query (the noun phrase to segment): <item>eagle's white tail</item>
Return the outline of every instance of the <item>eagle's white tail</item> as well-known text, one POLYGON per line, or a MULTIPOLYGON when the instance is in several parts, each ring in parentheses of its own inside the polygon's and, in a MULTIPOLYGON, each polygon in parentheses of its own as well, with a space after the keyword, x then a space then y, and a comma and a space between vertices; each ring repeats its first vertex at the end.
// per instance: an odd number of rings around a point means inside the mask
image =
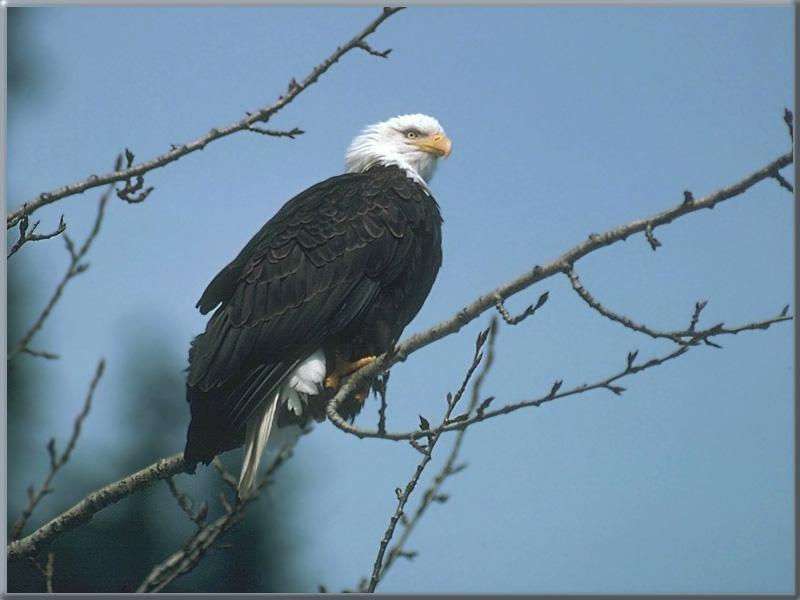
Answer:
POLYGON ((261 458, 269 437, 277 413, 277 409, 280 399, 280 392, 277 392, 272 402, 266 402, 248 421, 246 427, 245 451, 241 473, 238 485, 238 492, 239 498, 244 498, 250 495, 253 490, 261 458))

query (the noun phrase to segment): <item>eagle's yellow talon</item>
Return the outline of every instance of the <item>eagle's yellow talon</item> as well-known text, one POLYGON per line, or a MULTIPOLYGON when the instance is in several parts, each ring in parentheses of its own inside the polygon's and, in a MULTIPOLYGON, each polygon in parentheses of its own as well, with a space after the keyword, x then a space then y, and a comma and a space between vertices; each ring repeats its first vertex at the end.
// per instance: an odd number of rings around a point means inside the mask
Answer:
POLYGON ((338 389, 340 382, 340 377, 334 374, 331 374, 326 377, 324 381, 324 387, 327 389, 338 389))
POLYGON ((376 356, 370 355, 352 362, 342 361, 337 355, 335 369, 324 380, 324 387, 328 389, 338 389, 342 378, 350 375, 361 368, 370 364, 376 360, 376 356))

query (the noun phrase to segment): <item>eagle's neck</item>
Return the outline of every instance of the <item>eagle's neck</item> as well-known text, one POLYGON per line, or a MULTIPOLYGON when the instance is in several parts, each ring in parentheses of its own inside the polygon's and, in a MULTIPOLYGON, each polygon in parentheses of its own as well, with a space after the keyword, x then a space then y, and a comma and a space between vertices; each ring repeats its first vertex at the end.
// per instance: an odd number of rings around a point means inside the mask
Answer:
POLYGON ((419 183, 426 189, 436 167, 436 158, 427 153, 405 153, 398 151, 376 137, 365 135, 356 139, 347 151, 346 158, 346 172, 351 173, 363 173, 375 165, 388 166, 395 166, 405 171, 408 177, 419 183))

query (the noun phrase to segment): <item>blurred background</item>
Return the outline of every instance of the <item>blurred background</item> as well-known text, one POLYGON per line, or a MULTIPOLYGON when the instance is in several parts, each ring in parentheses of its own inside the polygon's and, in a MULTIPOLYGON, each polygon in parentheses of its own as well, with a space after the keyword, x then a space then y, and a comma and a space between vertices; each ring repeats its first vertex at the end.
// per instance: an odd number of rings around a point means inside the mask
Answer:
MULTIPOLYGON (((57 362, 21 355, 8 374, 8 522, 11 526, 25 505, 25 489, 46 477, 50 436, 64 448, 100 356, 108 363, 76 450, 26 528, 26 534, 102 485, 182 449, 189 417, 182 384, 189 340, 205 326, 193 305, 211 278, 288 198, 325 177, 342 172, 344 148, 363 126, 401 113, 424 112, 438 117, 455 144, 431 185, 445 218, 444 265, 431 296, 407 335, 446 319, 471 300, 598 232, 679 203, 686 188, 699 197, 742 178, 790 148, 782 110, 793 105, 791 6, 762 7, 642 7, 412 8, 389 19, 368 41, 377 50, 394 49, 388 60, 351 52, 267 126, 307 131, 295 141, 239 132, 146 177, 155 190, 142 205, 112 200, 85 273, 73 280, 32 347, 61 354, 57 362)), ((468 467, 445 484, 448 503, 434 505, 409 544, 417 558, 396 564, 379 587, 382 592, 697 593, 788 593, 793 588, 792 323, 770 329, 719 340, 725 348, 700 347, 678 361, 626 381, 622 397, 596 392, 476 425, 466 436, 462 456, 468 467)), ((36 194, 110 170, 116 155, 127 146, 143 161, 269 103, 378 14, 378 8, 65 8, 8 9, 8 206, 15 207, 36 194)), ((406 444, 352 438, 324 423, 304 438, 268 490, 198 568, 166 589, 175 592, 339 591, 367 576, 397 498, 419 458, 406 444)), ((589 290, 610 307, 659 329, 685 328, 696 300, 710 300, 700 325, 743 323, 772 316, 793 299, 793 197, 770 180, 735 200, 654 231, 663 245, 654 253, 641 235, 591 255, 575 265, 589 290)), ((551 299, 534 318, 499 331, 497 363, 483 387, 497 405, 542 395, 557 378, 572 386, 616 372, 634 348, 644 361, 668 348, 605 320, 582 304, 565 280, 552 279, 508 301, 518 312, 548 289, 551 299)), ((105 510, 55 543, 55 592, 131 592, 154 565, 179 548, 194 528, 162 482, 105 510)), ((413 430, 421 413, 433 422, 444 412, 444 396, 459 385, 487 316, 393 369, 389 387, 388 429, 413 430)), ((37 316, 69 263, 62 239, 27 244, 8 261, 8 344, 11 349, 37 316)), ((42 232, 53 230, 63 212, 72 239, 82 240, 92 225, 99 189, 56 203, 34 214, 42 232)), ((211 468, 175 478, 179 487, 218 510, 219 479, 211 468)), ((31 564, 9 567, 8 591, 44 591, 44 580, 31 564)), ((370 400, 356 423, 372 429, 377 421, 377 402, 370 400)), ((447 438, 422 483, 423 490, 447 453, 447 438)), ((223 457, 234 472, 242 454, 237 449, 223 457)))

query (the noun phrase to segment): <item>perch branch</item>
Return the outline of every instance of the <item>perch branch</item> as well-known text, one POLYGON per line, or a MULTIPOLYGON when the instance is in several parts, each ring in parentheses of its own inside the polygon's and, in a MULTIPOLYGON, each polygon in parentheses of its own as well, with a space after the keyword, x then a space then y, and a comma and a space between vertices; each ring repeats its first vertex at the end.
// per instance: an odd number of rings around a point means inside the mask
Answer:
POLYGON ((704 209, 713 209, 717 204, 741 195, 756 184, 771 177, 782 168, 792 163, 793 155, 791 150, 739 181, 701 198, 695 199, 691 193, 684 193, 684 200, 676 206, 645 218, 633 221, 600 234, 592 234, 583 242, 573 247, 555 259, 543 265, 538 265, 515 279, 481 296, 460 310, 452 317, 423 332, 413 335, 397 346, 390 356, 382 355, 375 361, 356 372, 345 382, 326 407, 327 417, 337 428, 360 437, 382 437, 386 439, 410 439, 409 434, 381 435, 376 431, 362 430, 351 425, 338 414, 338 405, 355 390, 358 384, 389 368, 394 364, 404 360, 414 352, 460 330, 488 309, 496 306, 496 297, 507 298, 543 280, 560 273, 567 273, 578 260, 593 252, 651 228, 669 223, 688 214, 704 209))
MULTIPOLYGON (((382 355, 378 360, 354 373, 342 386, 326 407, 327 415, 335 426, 355 436, 407 441, 427 437, 430 432, 383 433, 353 427, 338 415, 337 408, 343 399, 354 392, 359 383, 378 374, 421 348, 458 331, 488 309, 495 307, 496 294, 507 298, 540 281, 559 273, 566 273, 577 260, 590 253, 645 230, 648 224, 652 226, 665 224, 702 208, 711 208, 716 204, 737 196, 793 161, 790 151, 738 182, 700 199, 684 194, 684 200, 680 205, 642 220, 635 221, 611 230, 601 235, 594 235, 543 266, 537 266, 508 283, 481 296, 458 312, 455 316, 409 338, 398 346, 390 356, 382 355)), ((138 472, 94 492, 67 511, 26 537, 11 543, 8 547, 8 560, 13 561, 32 555, 60 534, 75 528, 90 519, 99 510, 159 480, 185 470, 182 455, 178 454, 161 460, 138 472)), ((506 406, 495 411, 478 410, 474 415, 465 420, 449 423, 441 432, 462 430, 473 423, 568 395, 552 391, 541 399, 506 406)), ((792 319, 786 314, 788 307, 777 317, 734 328, 714 327, 704 333, 708 336, 735 333, 752 329, 765 329, 773 324, 792 319)), ((689 346, 681 346, 671 355, 652 360, 618 376, 627 376, 672 359, 686 352, 689 346)), ((699 332, 696 339, 701 340, 703 332, 699 332)), ((585 385, 581 387, 585 392, 589 386, 585 385)))

